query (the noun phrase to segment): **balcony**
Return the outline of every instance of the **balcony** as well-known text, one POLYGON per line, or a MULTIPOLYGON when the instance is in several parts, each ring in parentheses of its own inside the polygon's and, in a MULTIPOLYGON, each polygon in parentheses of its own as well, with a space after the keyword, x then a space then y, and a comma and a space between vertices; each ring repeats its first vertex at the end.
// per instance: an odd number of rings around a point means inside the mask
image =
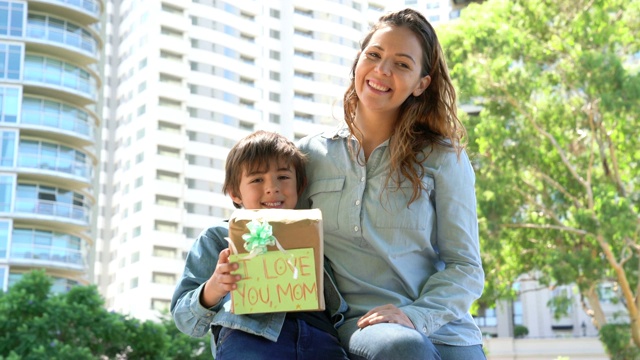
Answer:
POLYGON ((102 10, 102 2, 98 0, 29 0, 29 10, 34 11, 40 11, 45 13, 54 14, 76 21, 85 25, 97 22, 99 21, 102 10))
POLYGON ((83 65, 97 62, 101 47, 101 43, 97 35, 86 29, 76 24, 57 18, 36 14, 29 14, 26 27, 27 51, 36 52, 54 53, 74 62, 83 65))
POLYGON ((26 260, 31 264, 36 262, 40 265, 48 266, 83 272, 87 269, 87 265, 83 255, 80 250, 71 249, 45 245, 25 244, 12 244, 10 256, 10 260, 16 260, 20 262, 26 260))
POLYGON ((18 150, 17 168, 38 169, 53 172, 57 172, 81 178, 87 184, 91 183, 93 176, 93 166, 89 160, 81 161, 73 160, 62 156, 33 154, 18 150))
POLYGON ((28 198, 16 198, 15 200, 14 213, 18 214, 22 213, 27 214, 39 215, 48 218, 59 218, 63 220, 70 220, 76 223, 79 223, 84 226, 88 226, 90 221, 90 208, 73 204, 54 201, 28 198))
POLYGON ((97 92, 98 82, 92 73, 77 66, 55 59, 37 55, 26 55, 23 75, 23 79, 25 83, 25 93, 37 94, 62 99, 74 104, 85 106, 95 102, 97 99, 97 92), (60 92, 65 90, 66 94, 60 92))
POLYGON ((54 139, 62 143, 75 147, 84 147, 95 143, 96 119, 94 114, 86 110, 48 99, 35 98, 31 97, 24 97, 22 107, 20 121, 20 125, 22 129, 21 134, 50 139, 54 139))

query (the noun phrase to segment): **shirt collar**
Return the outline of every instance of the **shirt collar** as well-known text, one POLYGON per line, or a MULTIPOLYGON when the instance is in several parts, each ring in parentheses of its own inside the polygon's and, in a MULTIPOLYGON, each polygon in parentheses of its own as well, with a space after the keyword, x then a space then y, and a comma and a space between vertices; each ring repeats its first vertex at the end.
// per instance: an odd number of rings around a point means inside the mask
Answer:
POLYGON ((337 127, 333 129, 325 131, 326 132, 322 133, 322 137, 328 139, 336 140, 340 138, 349 138, 350 136, 350 132, 348 127, 346 123, 342 123, 337 127))

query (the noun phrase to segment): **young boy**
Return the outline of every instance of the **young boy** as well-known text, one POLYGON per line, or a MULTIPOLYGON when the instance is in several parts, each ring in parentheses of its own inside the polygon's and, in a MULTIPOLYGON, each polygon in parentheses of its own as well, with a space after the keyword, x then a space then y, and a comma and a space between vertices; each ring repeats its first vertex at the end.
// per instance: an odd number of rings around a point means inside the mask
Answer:
MULTIPOLYGON (((337 338, 337 332, 330 318, 341 318, 346 306, 332 280, 325 270, 325 299, 327 311, 237 315, 230 312, 230 291, 236 288, 236 282, 243 280, 239 276, 230 273, 238 268, 237 263, 229 263, 230 251, 227 247, 228 226, 225 222, 203 231, 188 254, 183 275, 176 288, 171 303, 171 312, 177 327, 183 332, 194 337, 204 336, 211 328, 213 335, 211 344, 212 352, 217 360, 243 359, 348 359, 337 338)), ((294 209, 298 198, 306 185, 305 166, 306 159, 293 143, 277 133, 262 131, 257 131, 239 141, 229 152, 226 163, 223 192, 230 196, 236 208, 257 209, 271 208, 294 209)))

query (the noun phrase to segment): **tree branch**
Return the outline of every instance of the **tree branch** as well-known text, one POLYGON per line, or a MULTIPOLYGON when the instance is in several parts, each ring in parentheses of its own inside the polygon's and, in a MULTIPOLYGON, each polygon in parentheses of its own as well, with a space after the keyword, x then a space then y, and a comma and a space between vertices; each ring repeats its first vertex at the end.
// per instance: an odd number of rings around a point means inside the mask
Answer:
POLYGON ((564 150, 558 143, 554 136, 549 133, 540 126, 529 112, 525 111, 519 101, 513 98, 509 92, 503 86, 497 85, 496 87, 502 91, 506 100, 526 118, 539 133, 549 140, 560 156, 563 163, 574 178, 584 187, 586 192, 587 192, 589 205, 588 208, 592 210, 594 206, 592 190, 589 182, 579 175, 576 170, 567 157, 564 150))
POLYGON ((569 199, 571 200, 576 208, 582 208, 582 205, 579 200, 567 191, 565 187, 561 185, 546 174, 541 172, 536 169, 536 175, 555 189, 559 191, 569 199))

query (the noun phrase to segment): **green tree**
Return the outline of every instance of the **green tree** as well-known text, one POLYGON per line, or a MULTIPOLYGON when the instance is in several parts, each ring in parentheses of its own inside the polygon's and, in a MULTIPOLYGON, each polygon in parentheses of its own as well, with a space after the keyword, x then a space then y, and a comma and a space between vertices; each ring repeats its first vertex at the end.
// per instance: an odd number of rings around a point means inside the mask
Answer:
POLYGON ((638 72, 640 60, 640 0, 490 0, 480 5, 470 5, 459 20, 438 30, 462 103, 480 105, 480 115, 468 117, 469 145, 477 175, 478 205, 484 263, 487 275, 486 305, 497 297, 510 295, 512 282, 521 274, 534 274, 543 285, 577 284, 585 310, 599 330, 608 323, 598 297, 599 284, 612 281, 619 290, 629 321, 626 331, 631 334, 630 346, 640 347, 640 298, 639 293, 640 237, 640 77, 638 72))
POLYGON ((52 280, 42 271, 34 271, 27 274, 6 293, 0 295, 0 359, 94 359, 98 358, 167 359, 211 359, 206 339, 195 339, 178 332, 170 318, 159 323, 148 321, 143 322, 117 313, 107 311, 103 306, 104 302, 94 286, 78 286, 63 294, 50 294, 52 280))

